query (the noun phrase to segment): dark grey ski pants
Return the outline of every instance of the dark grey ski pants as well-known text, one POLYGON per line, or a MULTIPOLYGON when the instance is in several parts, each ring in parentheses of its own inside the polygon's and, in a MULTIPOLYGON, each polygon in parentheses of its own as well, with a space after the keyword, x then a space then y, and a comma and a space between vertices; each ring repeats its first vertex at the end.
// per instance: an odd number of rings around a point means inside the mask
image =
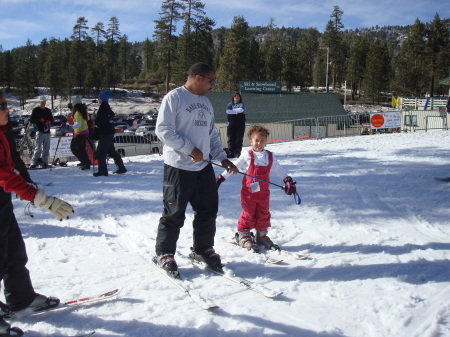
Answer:
POLYGON ((164 210, 159 222, 155 249, 157 255, 168 254, 174 254, 181 229, 184 225, 185 213, 188 203, 190 203, 194 212, 193 229, 193 247, 196 252, 203 252, 207 249, 214 246, 214 239, 216 228, 216 218, 218 210, 218 194, 215 179, 215 174, 211 164, 208 164, 205 168, 200 171, 188 171, 180 169, 164 164, 164 179, 163 196, 164 210))

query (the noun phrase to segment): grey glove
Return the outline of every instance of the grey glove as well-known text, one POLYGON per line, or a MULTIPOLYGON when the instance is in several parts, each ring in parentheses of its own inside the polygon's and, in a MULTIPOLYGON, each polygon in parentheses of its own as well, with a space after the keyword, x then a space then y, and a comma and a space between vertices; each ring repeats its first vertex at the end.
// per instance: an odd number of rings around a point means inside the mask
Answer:
POLYGON ((68 214, 73 214, 74 210, 70 204, 60 199, 55 197, 47 196, 45 192, 41 189, 38 189, 34 198, 33 203, 34 205, 39 206, 47 210, 59 220, 62 221, 63 218, 68 219, 69 218, 68 214))

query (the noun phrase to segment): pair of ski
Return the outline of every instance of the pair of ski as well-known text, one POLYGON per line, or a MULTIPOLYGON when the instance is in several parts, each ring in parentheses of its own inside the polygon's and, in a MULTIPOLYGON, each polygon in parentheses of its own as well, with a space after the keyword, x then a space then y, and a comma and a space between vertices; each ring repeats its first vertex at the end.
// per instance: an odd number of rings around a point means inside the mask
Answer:
MULTIPOLYGON (((54 307, 48 308, 44 310, 25 310, 21 312, 11 313, 7 318, 14 320, 39 314, 51 313, 51 312, 63 310, 68 308, 72 308, 77 306, 103 302, 115 297, 123 288, 118 288, 113 290, 93 296, 79 298, 60 303, 60 304, 54 307)), ((84 334, 69 336, 65 337, 89 337, 94 335, 96 331, 92 331, 84 334)), ((26 337, 26 331, 25 334, 26 337)))
MULTIPOLYGON (((215 269, 204 263, 191 258, 180 253, 177 253, 181 258, 189 260, 192 264, 200 269, 209 271, 216 275, 221 276, 226 279, 242 286, 249 290, 253 291, 268 298, 275 298, 281 295, 283 293, 271 290, 260 284, 258 284, 237 276, 229 269, 225 271, 221 270, 215 269)), ((192 283, 177 272, 173 273, 168 272, 162 268, 152 259, 152 265, 162 274, 166 277, 178 288, 188 296, 201 308, 207 310, 218 308, 218 306, 213 303, 208 299, 206 299, 196 292, 190 289, 190 287, 185 283, 192 283)))
POLYGON ((223 241, 250 252, 254 253, 263 254, 267 256, 266 263, 273 264, 278 264, 284 261, 280 257, 281 255, 297 260, 309 260, 312 258, 307 254, 302 254, 288 251, 281 249, 268 250, 264 253, 259 249, 256 251, 252 249, 243 248, 235 241, 230 241, 229 239, 222 237, 223 241))

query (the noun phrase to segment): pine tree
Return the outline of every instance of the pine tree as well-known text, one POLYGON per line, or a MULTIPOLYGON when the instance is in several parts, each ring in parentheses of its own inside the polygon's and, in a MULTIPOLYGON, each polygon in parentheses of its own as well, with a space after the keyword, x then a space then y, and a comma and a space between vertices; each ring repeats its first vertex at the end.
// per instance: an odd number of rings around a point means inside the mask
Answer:
POLYGON ((261 81, 265 79, 264 74, 264 58, 259 44, 253 36, 249 43, 249 49, 248 56, 246 62, 248 64, 247 69, 247 79, 254 81, 261 81))
POLYGON ((315 59, 319 49, 319 40, 320 34, 317 29, 313 28, 308 28, 305 32, 301 34, 298 44, 297 52, 299 60, 298 65, 298 84, 303 88, 311 86, 315 83, 313 78, 314 72, 315 59))
POLYGON ((230 29, 227 33, 225 39, 223 54, 220 58, 220 65, 217 71, 218 89, 226 91, 237 90, 239 86, 239 81, 248 80, 247 65, 249 48, 250 44, 250 39, 248 27, 248 24, 242 16, 236 16, 230 29))
POLYGON ((388 47, 386 41, 374 40, 371 44, 367 55, 366 70, 364 77, 364 81, 363 88, 365 92, 373 101, 375 103, 379 104, 382 97, 382 92, 388 91, 390 76, 390 63, 388 47))
POLYGON ((289 93, 292 91, 292 87, 299 82, 299 58, 297 42, 294 36, 291 35, 286 39, 284 47, 282 49, 284 50, 283 54, 282 71, 282 77, 289 93))
POLYGON ((72 41, 70 52, 70 70, 75 78, 75 83, 81 93, 84 88, 84 84, 86 75, 86 71, 88 63, 86 51, 86 41, 90 38, 88 33, 89 29, 87 25, 87 20, 83 17, 78 17, 77 22, 73 28, 73 33, 71 37, 72 41))
POLYGON ((158 43, 157 47, 157 51, 164 63, 165 81, 165 92, 169 92, 169 87, 172 74, 172 68, 173 56, 176 50, 176 39, 174 35, 176 31, 176 23, 183 17, 181 12, 184 8, 183 4, 175 0, 164 0, 161 7, 160 16, 158 20, 153 20, 156 24, 155 30, 153 36, 158 43))
POLYGON ((107 35, 106 36, 106 31, 103 23, 102 22, 98 22, 92 29, 91 27, 91 33, 94 38, 95 42, 95 43, 98 47, 102 41, 107 35))
POLYGON ((330 16, 333 19, 329 20, 322 38, 323 40, 324 46, 329 48, 329 56, 330 66, 329 71, 333 89, 335 89, 338 84, 339 80, 339 76, 343 77, 345 73, 344 71, 345 63, 345 49, 343 41, 342 32, 344 26, 342 23, 342 19, 343 11, 340 10, 339 6, 334 6, 334 10, 330 16))
POLYGON ((429 64, 427 60, 425 25, 417 19, 412 27, 411 33, 402 44, 400 48, 399 54, 396 59, 394 65, 396 70, 392 90, 401 95, 406 95, 419 96, 424 95, 429 88, 430 79, 429 64))
POLYGON ((151 41, 147 38, 144 42, 142 47, 143 59, 143 71, 144 75, 143 76, 148 79, 151 75, 157 71, 157 67, 155 51, 156 50, 155 45, 155 43, 151 41))
POLYGON ((71 37, 71 39, 80 41, 84 40, 88 37, 88 33, 89 27, 87 26, 88 20, 87 20, 83 17, 78 17, 77 22, 73 28, 73 33, 71 37))
POLYGON ((48 87, 51 94, 52 100, 51 104, 53 109, 53 98, 62 93, 64 84, 63 73, 63 55, 62 46, 59 40, 52 38, 49 42, 46 52, 46 57, 44 65, 44 71, 43 84, 48 87))
POLYGON ((14 81, 13 85, 16 87, 19 92, 20 100, 20 105, 24 110, 26 100, 30 95, 33 91, 37 83, 36 60, 37 62, 36 47, 32 43, 30 39, 28 39, 25 47, 20 47, 17 52, 14 74, 14 81))
POLYGON ((186 79, 186 71, 193 63, 202 62, 212 65, 214 52, 212 34, 212 29, 215 24, 215 21, 205 16, 204 4, 200 2, 191 0, 180 0, 186 4, 184 6, 185 10, 183 14, 184 20, 183 32, 178 38, 177 53, 173 75, 175 83, 183 83, 186 79))
POLYGON ((120 78, 120 68, 118 62, 119 55, 118 49, 119 41, 121 37, 121 34, 119 26, 119 20, 114 16, 110 18, 110 19, 106 33, 107 39, 105 43, 105 50, 107 62, 106 61, 105 77, 103 82, 102 87, 111 88, 111 87, 115 88, 120 78))
POLYGON ((0 82, 2 85, 6 87, 6 91, 8 92, 10 90, 13 77, 14 70, 13 65, 13 59, 11 55, 11 51, 5 51, 0 54, 0 82))
POLYGON ((283 48, 282 39, 277 34, 275 22, 272 17, 267 27, 268 30, 266 36, 262 45, 262 51, 265 58, 265 78, 270 81, 281 81, 283 48))
POLYGON ((450 54, 449 31, 440 19, 439 14, 436 13, 428 31, 428 52, 431 76, 430 81, 430 86, 429 93, 432 98, 436 89, 438 89, 438 80, 447 77, 450 66, 450 54))
POLYGON ((349 83, 351 90, 351 99, 355 100, 357 92, 360 92, 361 87, 364 76, 366 69, 366 62, 367 54, 369 50, 369 41, 364 37, 358 36, 354 36, 351 43, 347 65, 346 79, 349 83))

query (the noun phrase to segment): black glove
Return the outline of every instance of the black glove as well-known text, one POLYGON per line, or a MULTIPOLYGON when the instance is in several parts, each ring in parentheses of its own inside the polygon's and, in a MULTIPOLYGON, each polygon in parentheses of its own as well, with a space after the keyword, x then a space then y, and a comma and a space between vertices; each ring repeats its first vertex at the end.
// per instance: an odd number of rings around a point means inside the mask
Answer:
POLYGON ((221 183, 226 180, 225 179, 222 175, 219 175, 216 179, 217 188, 219 188, 221 183))
POLYGON ((283 179, 284 184, 285 182, 284 190, 287 195, 291 195, 296 193, 296 182, 294 182, 290 176, 287 176, 287 177, 283 179))

